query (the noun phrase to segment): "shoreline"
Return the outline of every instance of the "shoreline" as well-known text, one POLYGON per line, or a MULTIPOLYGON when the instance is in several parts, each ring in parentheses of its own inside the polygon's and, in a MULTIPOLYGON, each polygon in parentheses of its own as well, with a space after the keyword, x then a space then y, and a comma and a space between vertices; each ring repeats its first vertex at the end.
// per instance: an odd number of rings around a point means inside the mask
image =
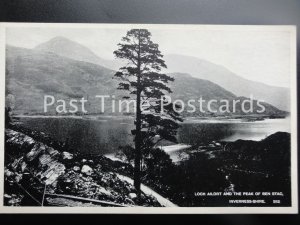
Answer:
MULTIPOLYGON (((181 123, 225 123, 223 122, 232 123, 244 123, 259 122, 263 121, 268 120, 287 119, 291 117, 287 116, 283 116, 265 115, 237 115, 235 116, 213 116, 209 117, 205 116, 201 117, 188 117, 182 118, 185 120, 181 123)), ((108 115, 28 115, 19 114, 15 115, 12 115, 13 118, 58 118, 56 119, 63 118, 79 119, 88 120, 111 119, 134 119, 134 117, 132 116, 120 115, 116 116, 108 115)))

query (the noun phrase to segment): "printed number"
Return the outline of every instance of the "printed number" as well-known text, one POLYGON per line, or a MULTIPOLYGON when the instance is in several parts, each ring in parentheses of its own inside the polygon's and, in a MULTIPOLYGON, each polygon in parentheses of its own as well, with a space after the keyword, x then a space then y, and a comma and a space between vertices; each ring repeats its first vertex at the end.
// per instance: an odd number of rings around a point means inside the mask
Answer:
POLYGON ((273 200, 273 203, 276 204, 280 204, 280 200, 273 200))

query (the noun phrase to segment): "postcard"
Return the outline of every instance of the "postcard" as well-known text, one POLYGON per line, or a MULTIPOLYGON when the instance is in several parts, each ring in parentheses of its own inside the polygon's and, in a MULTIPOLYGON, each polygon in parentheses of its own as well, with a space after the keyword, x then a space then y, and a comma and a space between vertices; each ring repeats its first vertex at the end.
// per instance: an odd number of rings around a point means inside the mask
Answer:
POLYGON ((174 214, 231 213, 298 213, 297 173, 296 26, 212 25, 127 24, 23 23, 0 23, 1 120, 0 191, 0 213, 170 213, 174 214))

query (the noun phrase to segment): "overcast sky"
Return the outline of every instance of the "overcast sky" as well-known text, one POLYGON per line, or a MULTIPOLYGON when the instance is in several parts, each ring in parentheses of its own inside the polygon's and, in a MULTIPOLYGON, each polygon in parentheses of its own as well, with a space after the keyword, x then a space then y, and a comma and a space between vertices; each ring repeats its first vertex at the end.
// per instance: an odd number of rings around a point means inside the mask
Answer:
MULTIPOLYGON (((159 44, 161 52, 165 55, 173 53, 178 54, 193 56, 224 66, 238 75, 251 80, 257 81, 276 86, 280 86, 289 87, 290 78, 290 33, 286 31, 266 30, 262 29, 258 30, 246 29, 247 30, 235 29, 219 29, 208 27, 191 27, 187 28, 179 27, 173 27, 169 30, 166 26, 150 29, 149 30, 152 34, 153 41, 159 44)), ((31 48, 56 36, 63 36, 79 43, 89 48, 100 57, 109 59, 113 59, 113 51, 117 49, 117 44, 128 29, 127 27, 109 28, 19 28, 8 28, 6 31, 6 40, 8 44, 20 47, 31 48)))

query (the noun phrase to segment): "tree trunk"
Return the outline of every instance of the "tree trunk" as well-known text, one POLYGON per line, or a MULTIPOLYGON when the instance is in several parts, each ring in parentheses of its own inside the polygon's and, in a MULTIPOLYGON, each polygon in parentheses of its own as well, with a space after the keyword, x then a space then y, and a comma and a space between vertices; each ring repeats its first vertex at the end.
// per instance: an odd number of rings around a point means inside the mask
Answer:
POLYGON ((140 104, 141 106, 141 95, 140 78, 141 74, 140 57, 140 37, 139 35, 139 39, 138 66, 137 85, 136 113, 136 128, 135 147, 135 156, 134 175, 134 185, 137 192, 138 197, 140 197, 141 192, 140 188, 141 184, 141 173, 140 169, 141 161, 141 115, 141 109, 140 104))
MULTIPOLYGON (((137 100, 137 104, 136 121, 136 128, 135 147, 135 158, 134 177, 134 185, 138 195, 140 194, 141 178, 140 172, 141 158, 141 112, 139 108, 140 108, 140 101, 141 100, 137 100)), ((138 99, 139 99, 139 95, 137 95, 138 99)))

